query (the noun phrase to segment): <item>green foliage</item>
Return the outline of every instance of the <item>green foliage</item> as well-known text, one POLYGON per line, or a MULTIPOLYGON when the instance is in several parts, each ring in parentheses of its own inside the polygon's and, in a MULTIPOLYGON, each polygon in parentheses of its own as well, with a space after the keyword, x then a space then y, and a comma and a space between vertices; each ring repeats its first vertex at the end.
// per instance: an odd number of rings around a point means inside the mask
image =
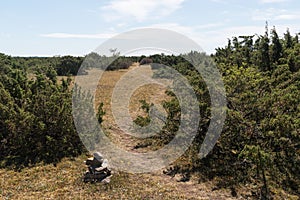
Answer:
MULTIPOLYGON (((170 91, 166 91, 167 95, 171 97, 171 101, 164 101, 163 103, 163 107, 165 110, 167 114, 167 118, 164 126, 161 131, 157 134, 142 141, 135 147, 137 148, 151 146, 153 150, 159 149, 160 148, 167 144, 174 138, 175 134, 178 130, 180 123, 180 115, 181 117, 179 102, 174 93, 170 91)), ((153 106, 154 105, 148 103, 144 100, 140 100, 141 104, 142 104, 141 108, 144 110, 147 115, 145 117, 143 116, 139 116, 133 121, 137 124, 143 127, 143 126, 147 126, 150 122, 150 118, 149 114, 151 106, 153 106)))
POLYGON ((43 72, 37 72, 31 79, 23 68, 16 66, 13 59, 5 56, 0 56, 0 68, 2 73, 0 75, 0 88, 1 92, 0 105, 0 111, 1 115, 0 120, 1 127, 0 144, 1 160, 7 165, 15 165, 19 167, 43 161, 47 163, 52 162, 57 162, 62 158, 68 156, 75 156, 83 152, 84 149, 76 132, 73 121, 72 115, 71 96, 72 92, 69 86, 65 87, 56 83, 56 74, 53 68, 49 68, 43 72))
POLYGON ((150 122, 151 119, 150 118, 149 114, 151 106, 153 106, 153 104, 150 104, 145 101, 145 100, 141 100, 139 101, 141 104, 141 108, 146 114, 145 118, 144 116, 139 115, 133 122, 142 127, 147 126, 150 122))
POLYGON ((103 110, 103 106, 104 106, 103 102, 101 102, 98 107, 98 110, 96 114, 97 119, 99 124, 101 124, 103 121, 103 116, 105 115, 105 111, 103 110))
POLYGON ((112 63, 111 62, 107 68, 107 70, 114 71, 112 70, 127 69, 132 65, 134 58, 127 57, 121 56, 117 57, 112 63))
MULTIPOLYGON (((243 183, 250 183, 258 185, 258 190, 253 192, 256 198, 270 198, 275 188, 280 188, 299 196, 300 180, 299 174, 300 168, 300 135, 299 112, 300 98, 299 47, 298 38, 290 36, 288 31, 283 39, 279 39, 274 27, 269 37, 267 26, 264 36, 246 36, 234 37, 233 41, 229 40, 226 47, 217 49, 216 54, 212 56, 219 68, 222 75, 227 94, 228 109, 225 123, 222 134, 212 152, 205 158, 201 160, 196 157, 206 132, 210 119, 210 101, 206 86, 201 77, 190 65, 178 57, 168 58, 156 56, 155 60, 160 61, 164 64, 173 67, 187 78, 197 94, 201 115, 200 125, 198 134, 193 144, 182 158, 183 161, 176 164, 183 169, 189 168, 189 172, 197 172, 208 178, 220 178, 220 185, 230 187, 243 183), (252 41, 256 37, 255 43, 252 41)), ((174 124, 178 118, 177 112, 168 112, 168 121, 172 123, 167 124, 161 134, 170 135, 176 131, 174 124)), ((179 107, 171 101, 164 105, 170 111, 176 111, 179 107)), ((209 62, 199 55, 204 65, 208 65, 209 62)), ((155 76, 163 78, 165 74, 161 71, 155 76)))
POLYGON ((139 65, 145 65, 153 63, 152 59, 150 58, 144 57, 146 58, 142 58, 139 63, 141 64, 139 65))
MULTIPOLYGON (((56 71, 58 75, 62 76, 71 75, 77 75, 78 72, 81 65, 83 61, 83 59, 82 57, 64 56, 65 57, 61 57, 58 62, 55 66, 56 71)), ((86 72, 82 72, 81 70, 80 74, 86 74, 86 72)))
MULTIPOLYGON (((227 52, 227 48, 218 49, 215 58, 223 74, 223 78, 227 92, 228 107, 229 109, 223 133, 220 142, 215 148, 211 157, 217 164, 219 161, 213 158, 222 152, 224 158, 222 163, 228 165, 233 165, 233 167, 226 169, 226 173, 236 177, 235 180, 244 180, 261 183, 266 191, 271 184, 299 194, 299 166, 300 161, 299 150, 300 139, 299 130, 299 102, 300 98, 299 93, 299 69, 296 63, 299 62, 298 52, 298 44, 294 44, 290 41, 296 40, 287 32, 284 39, 280 40, 274 28, 271 32, 271 45, 268 51, 268 34, 259 37, 257 49, 253 46, 251 53, 255 59, 250 63, 246 63, 242 68, 226 59, 223 52, 227 52), (269 68, 265 58, 269 55, 271 56, 271 62, 269 68)), ((238 49, 234 49, 231 53, 233 56, 238 49)), ((220 167, 218 170, 225 170, 220 167)), ((265 196, 270 195, 266 193, 265 196)))
POLYGON ((272 39, 272 43, 270 51, 271 57, 271 61, 274 63, 278 62, 278 61, 281 57, 283 52, 282 48, 283 48, 278 35, 275 29, 275 26, 271 31, 272 36, 271 41, 272 39))

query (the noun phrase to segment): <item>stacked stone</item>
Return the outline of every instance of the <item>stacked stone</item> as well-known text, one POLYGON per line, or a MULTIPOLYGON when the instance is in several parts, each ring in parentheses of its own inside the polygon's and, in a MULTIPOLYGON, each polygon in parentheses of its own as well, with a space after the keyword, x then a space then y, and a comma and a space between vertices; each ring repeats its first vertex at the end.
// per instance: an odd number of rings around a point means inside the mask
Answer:
POLYGON ((109 168, 107 159, 104 159, 101 153, 97 152, 95 152, 92 158, 88 158, 85 162, 85 163, 88 167, 88 169, 85 174, 83 179, 85 183, 86 182, 101 182, 110 183, 111 171, 109 168))

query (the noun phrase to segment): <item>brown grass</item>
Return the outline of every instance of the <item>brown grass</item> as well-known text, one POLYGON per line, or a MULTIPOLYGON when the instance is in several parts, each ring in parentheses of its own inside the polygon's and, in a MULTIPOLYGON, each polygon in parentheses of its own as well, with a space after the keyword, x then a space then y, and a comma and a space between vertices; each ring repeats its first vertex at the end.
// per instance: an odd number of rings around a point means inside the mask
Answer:
MULTIPOLYGON (((214 186, 213 182, 198 183, 195 178, 186 183, 178 182, 173 178, 159 173, 137 174, 131 174, 114 172, 110 184, 98 183, 93 184, 82 182, 81 178, 86 169, 84 161, 88 156, 83 155, 73 159, 65 159, 55 166, 51 165, 45 165, 41 164, 30 168, 26 168, 19 172, 7 169, 0 169, 0 199, 77 199, 103 199, 107 200, 120 199, 152 199, 156 200, 167 199, 234 199, 228 190, 222 189, 215 191, 211 191, 214 186)), ((277 194, 287 199, 298 199, 294 197, 284 194, 277 194)), ((248 191, 245 187, 243 190, 248 191)))
MULTIPOLYGON (((113 91, 116 84, 120 79, 124 75, 129 71, 127 70, 120 70, 118 71, 106 71, 101 78, 97 87, 96 95, 96 105, 99 105, 100 101, 104 103, 104 109, 106 113, 104 119, 103 126, 113 142, 124 149, 128 151, 133 151, 134 146, 141 140, 130 136, 129 134, 123 133, 115 122, 111 109, 111 100, 113 91)), ((134 92, 130 100, 129 107, 130 116, 134 120, 140 115, 146 115, 141 108, 140 100, 145 100, 151 104, 161 105, 163 101, 169 97, 165 93, 165 89, 163 86, 156 84, 148 84, 138 88, 134 92)), ((147 73, 152 73, 150 66, 143 66, 147 71, 147 73)), ((138 66, 134 66, 129 69, 131 70, 133 69, 138 66)))
POLYGON ((169 177, 164 175, 144 174, 136 174, 116 173, 113 175, 109 184, 97 183, 96 184, 84 183, 81 181, 81 177, 85 170, 85 166, 83 162, 86 156, 81 156, 73 160, 65 159, 55 167, 52 165, 41 165, 25 169, 20 172, 4 169, 0 169, 0 196, 3 199, 212 199, 210 198, 226 199, 230 197, 227 192, 220 191, 216 192, 209 192, 210 188, 210 184, 197 184, 193 182, 185 183, 179 183, 169 177))

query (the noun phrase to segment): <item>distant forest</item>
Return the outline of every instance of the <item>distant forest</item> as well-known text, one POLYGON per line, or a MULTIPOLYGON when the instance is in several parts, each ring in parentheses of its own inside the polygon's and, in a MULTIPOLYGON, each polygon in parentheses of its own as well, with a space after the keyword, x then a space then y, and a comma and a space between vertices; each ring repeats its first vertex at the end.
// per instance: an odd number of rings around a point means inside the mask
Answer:
MULTIPOLYGON (((288 29, 281 38, 278 35, 274 26, 270 31, 267 26, 264 35, 239 36, 229 39, 226 46, 216 48, 216 53, 211 55, 192 51, 188 54, 203 60, 203 65, 209 65, 209 59, 214 61, 222 75, 226 91, 228 104, 227 115, 222 134, 212 152, 203 159, 199 159, 197 155, 210 121, 210 105, 209 94, 204 81, 196 70, 182 56, 166 55, 158 55, 135 57, 119 57, 107 66, 107 70, 127 69, 134 62, 145 64, 159 63, 172 67, 185 76, 194 89, 198 99, 201 116, 200 124, 197 136, 193 144, 183 156, 166 173, 184 173, 188 176, 195 173, 200 175, 204 180, 217 179, 219 183, 218 187, 228 187, 233 188, 237 185, 247 185, 252 184, 253 195, 262 198, 269 198, 276 193, 277 187, 291 194, 300 195, 300 62, 300 45, 298 34, 292 36, 288 29)), ((86 152, 75 129, 72 114, 72 97, 71 76, 76 76, 85 57, 64 56, 60 57, 16 57, 0 54, 0 167, 18 168, 30 166, 40 162, 51 163, 56 163, 65 157, 74 157, 86 152), (58 76, 63 76, 62 81, 58 80, 58 76)), ((177 129, 180 115, 180 108, 176 97, 163 105, 168 115, 168 121, 159 135, 145 140, 140 146, 153 145, 160 147, 170 141, 177 129)), ((86 58, 93 59, 89 63, 98 63, 104 57, 93 52, 86 58)), ((82 71, 77 75, 86 75, 88 71, 82 71)), ((104 62, 99 67, 106 67, 104 62)))

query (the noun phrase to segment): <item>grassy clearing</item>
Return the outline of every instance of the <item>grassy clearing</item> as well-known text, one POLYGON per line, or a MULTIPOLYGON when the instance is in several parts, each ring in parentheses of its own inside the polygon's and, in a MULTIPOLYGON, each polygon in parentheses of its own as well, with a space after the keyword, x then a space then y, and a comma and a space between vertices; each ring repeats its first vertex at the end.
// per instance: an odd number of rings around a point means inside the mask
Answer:
POLYGON ((226 199, 230 197, 229 192, 220 191, 210 192, 209 184, 183 183, 177 182, 168 176, 151 174, 137 174, 115 173, 112 178, 109 184, 98 183, 94 184, 86 183, 81 182, 81 176, 85 170, 85 166, 83 162, 87 156, 83 155, 73 160, 65 159, 56 166, 50 165, 40 165, 33 167, 24 169, 20 172, 1 168, 0 173, 1 177, 0 184, 0 196, 3 199, 209 199, 213 198, 226 199))
MULTIPOLYGON (((133 151, 133 148, 140 140, 122 132, 114 120, 114 117, 111 110, 111 100, 114 89, 118 81, 120 81, 121 77, 126 74, 129 70, 120 70, 118 71, 108 71, 104 72, 98 84, 96 94, 96 106, 98 106, 102 101, 104 104, 103 110, 104 109, 106 113, 104 117, 104 121, 102 125, 110 137, 112 141, 121 147, 129 151, 133 151)), ((141 105, 140 100, 145 100, 149 103, 160 105, 165 100, 169 98, 165 93, 165 89, 163 86, 156 84, 148 84, 138 88, 134 92, 130 100, 129 105, 129 111, 130 115, 133 120, 137 118, 137 116, 146 114, 140 109, 141 105)), ((152 73, 150 66, 143 66, 146 73, 152 73)), ((134 66, 129 69, 132 70, 138 66, 134 66)))
MULTIPOLYGON (((232 197, 229 190, 222 189, 213 191, 214 185, 214 181, 199 183, 195 177, 190 181, 185 183, 175 181, 175 179, 158 172, 154 173, 142 174, 114 173, 109 184, 97 183, 96 184, 82 183, 81 178, 86 169, 84 161, 87 157, 85 154, 74 159, 65 159, 56 165, 45 165, 41 164, 30 168, 26 168, 19 172, 7 169, 0 169, 0 195, 1 199, 105 199, 109 200, 114 199, 153 199, 157 200, 166 199, 237 199, 232 197)), ((298 199, 282 193, 277 195, 283 197, 278 199, 298 199)), ((246 188, 240 188, 244 193, 248 193, 246 188)))

